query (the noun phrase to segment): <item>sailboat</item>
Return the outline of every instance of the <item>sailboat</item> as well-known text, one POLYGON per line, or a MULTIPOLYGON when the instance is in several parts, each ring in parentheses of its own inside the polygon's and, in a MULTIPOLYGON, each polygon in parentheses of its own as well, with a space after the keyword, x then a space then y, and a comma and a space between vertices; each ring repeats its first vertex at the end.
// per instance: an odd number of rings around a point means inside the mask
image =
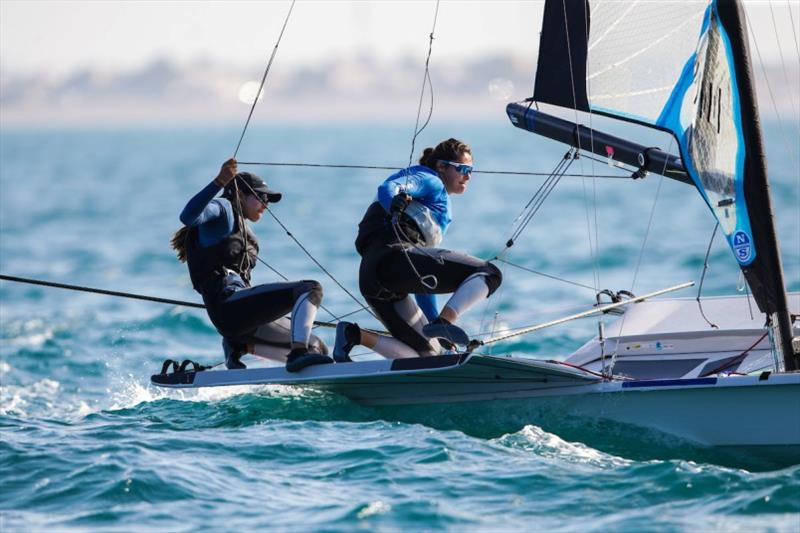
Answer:
POLYGON ((574 154, 595 154, 636 169, 635 178, 652 172, 684 183, 698 192, 716 218, 761 312, 751 316, 745 296, 704 298, 703 306, 717 323, 711 328, 693 299, 655 298, 682 285, 638 297, 627 295, 582 313, 522 331, 528 333, 555 323, 599 313, 618 313, 617 321, 562 361, 482 353, 484 345, 504 337, 474 342, 463 352, 417 359, 375 360, 310 367, 295 375, 282 368, 164 372, 151 376, 152 383, 160 387, 189 388, 241 385, 281 384, 334 392, 364 405, 420 407, 447 406, 473 414, 489 413, 495 425, 541 424, 551 414, 583 420, 605 420, 659 432, 700 446, 745 448, 755 454, 776 451, 800 459, 800 348, 789 307, 800 311, 800 293, 787 296, 774 223, 743 8, 737 0, 713 0, 709 3, 593 2, 581 0, 546 0, 534 95, 525 101, 507 104, 506 113, 515 127, 565 143, 574 154), (578 123, 577 116, 601 116, 667 132, 674 137, 678 153, 639 144, 578 123), (541 111, 540 106, 553 106, 574 114, 575 122, 541 111))

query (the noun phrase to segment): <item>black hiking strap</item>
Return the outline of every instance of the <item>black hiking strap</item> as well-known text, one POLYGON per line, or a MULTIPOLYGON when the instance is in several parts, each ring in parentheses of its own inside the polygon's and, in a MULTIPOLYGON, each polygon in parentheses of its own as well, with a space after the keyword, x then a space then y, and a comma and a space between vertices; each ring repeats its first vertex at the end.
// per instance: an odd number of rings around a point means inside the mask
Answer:
POLYGON ((166 359, 162 365, 160 374, 165 375, 182 373, 186 372, 188 367, 192 366, 191 372, 200 372, 212 368, 212 366, 208 366, 202 365, 189 359, 183 360, 180 364, 176 361, 172 359, 166 359))

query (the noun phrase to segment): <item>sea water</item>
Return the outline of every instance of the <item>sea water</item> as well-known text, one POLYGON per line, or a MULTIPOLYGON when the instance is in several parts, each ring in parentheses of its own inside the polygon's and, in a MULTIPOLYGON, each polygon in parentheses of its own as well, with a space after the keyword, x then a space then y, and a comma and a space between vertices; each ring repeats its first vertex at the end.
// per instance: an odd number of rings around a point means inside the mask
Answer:
MULTIPOLYGON (((681 444, 650 447, 634 444, 630 434, 583 422, 555 435, 530 422, 505 433, 461 408, 412 415, 410 410, 366 408, 336 395, 281 387, 240 387, 174 392, 150 386, 149 378, 167 357, 217 364, 221 359, 219 337, 202 310, 0 281, 0 530, 165 530, 184 531, 249 529, 332 530, 748 530, 797 531, 800 527, 800 465, 761 469, 681 444)), ((216 175, 219 165, 232 154, 240 129, 195 128, 47 130, 4 129, 0 135, 0 271, 5 274, 199 302, 168 243, 185 202, 216 175)), ((494 296, 465 315, 464 327, 472 333, 536 324, 590 307, 596 294, 585 286, 643 293, 700 278, 714 222, 694 188, 653 175, 636 182, 602 162, 583 158, 572 163, 568 172, 619 176, 594 180, 565 176, 503 259, 567 281, 558 281, 501 262, 505 282, 494 296)), ((339 316, 361 307, 333 279, 358 298, 358 258, 352 246, 357 223, 387 170, 242 165, 285 194, 283 201, 270 207, 307 254, 267 215, 255 227, 264 261, 290 279, 318 279, 325 287, 324 307, 339 316), (309 254, 331 274, 321 272, 309 254)), ((480 123, 437 123, 421 134, 413 153, 451 135, 470 142, 477 169, 536 172, 544 175, 473 174, 466 195, 453 198, 454 219, 445 246, 490 259, 503 250, 517 216, 567 150, 500 121, 480 123)), ((237 159, 247 162, 325 163, 399 167, 408 164, 411 132, 407 124, 268 125, 248 131, 237 159)), ((766 127, 775 210, 788 288, 800 291, 800 184, 796 138, 776 123, 766 127)), ((597 319, 588 319, 518 337, 486 351, 561 360, 597 332, 597 319)), ((718 235, 711 248, 703 294, 741 294, 743 280, 727 246, 718 235)), ((279 275, 260 264, 253 275, 256 283, 277 281, 279 275)), ((364 312, 351 317, 363 325, 378 326, 364 312)), ((320 328, 316 332, 332 345, 333 331, 320 328)), ((696 287, 674 296, 694 297, 696 287)))

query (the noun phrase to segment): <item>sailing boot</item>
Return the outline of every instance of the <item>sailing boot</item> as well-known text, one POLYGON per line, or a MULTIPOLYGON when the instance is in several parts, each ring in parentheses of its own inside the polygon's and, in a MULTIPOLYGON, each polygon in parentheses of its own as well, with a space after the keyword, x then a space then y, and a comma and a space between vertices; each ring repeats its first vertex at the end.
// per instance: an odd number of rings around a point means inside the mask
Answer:
POLYGON ((360 327, 355 323, 340 321, 337 325, 335 343, 333 353, 333 358, 336 363, 353 362, 349 355, 354 346, 360 343, 361 333, 360 327))
POLYGON ((245 369, 246 365, 240 360, 243 355, 246 354, 246 349, 245 345, 237 343, 223 337, 222 341, 222 345, 225 357, 225 362, 226 368, 230 370, 235 369, 245 369))
POLYGON ((423 326, 423 333, 429 338, 433 338, 442 339, 452 344, 462 345, 466 346, 470 340, 467 334, 459 327, 451 323, 447 320, 439 316, 432 322, 423 326))
POLYGON ((308 366, 320 364, 327 364, 335 362, 328 356, 317 353, 309 352, 307 348, 295 348, 287 355, 286 362, 286 370, 291 373, 299 372, 299 371, 308 366))

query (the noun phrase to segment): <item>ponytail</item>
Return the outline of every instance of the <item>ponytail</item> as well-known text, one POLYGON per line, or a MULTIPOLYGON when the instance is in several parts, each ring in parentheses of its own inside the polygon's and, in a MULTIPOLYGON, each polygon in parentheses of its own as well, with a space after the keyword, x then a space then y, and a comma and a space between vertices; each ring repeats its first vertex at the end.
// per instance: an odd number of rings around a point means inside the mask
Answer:
POLYGON ((418 163, 435 171, 437 167, 438 160, 457 161, 466 153, 472 154, 470 146, 463 142, 454 138, 449 139, 441 142, 434 148, 425 148, 418 163))
POLYGON ((171 246, 176 252, 177 257, 180 262, 185 263, 187 260, 187 241, 189 234, 189 226, 183 226, 175 232, 171 239, 171 246))

